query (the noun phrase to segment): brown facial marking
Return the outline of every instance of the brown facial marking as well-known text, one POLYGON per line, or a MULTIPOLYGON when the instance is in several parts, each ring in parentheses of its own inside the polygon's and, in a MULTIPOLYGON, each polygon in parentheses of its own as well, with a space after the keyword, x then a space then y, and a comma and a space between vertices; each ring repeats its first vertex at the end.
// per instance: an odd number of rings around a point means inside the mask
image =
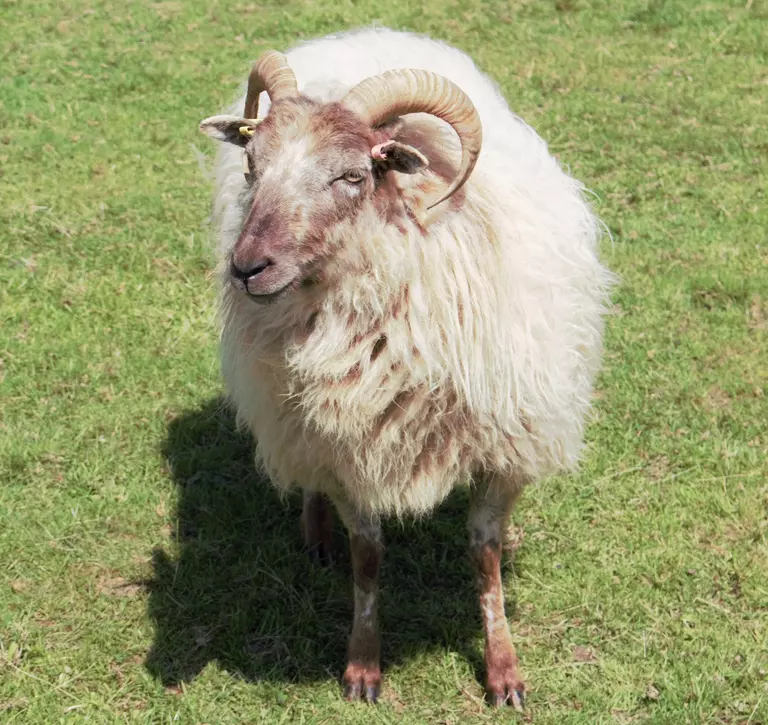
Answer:
POLYGON ((254 296, 272 294, 285 283, 299 284, 303 278, 312 273, 320 260, 332 251, 328 246, 328 232, 334 226, 355 216, 374 187, 372 179, 357 185, 345 180, 350 169, 365 169, 370 167, 371 132, 359 118, 338 104, 321 105, 306 99, 276 101, 246 149, 253 180, 251 209, 233 251, 233 264, 242 272, 260 268, 258 263, 268 259, 271 265, 248 281, 247 290, 254 296))
POLYGON ((388 173, 379 178, 373 199, 375 208, 379 217, 387 223, 395 226, 400 233, 406 233, 408 227, 404 223, 406 216, 412 216, 404 203, 399 189, 392 173, 388 173))
POLYGON ((320 107, 318 111, 311 116, 308 123, 308 130, 314 137, 316 151, 322 151, 329 148, 337 152, 344 152, 348 149, 360 150, 367 154, 372 146, 376 144, 379 137, 376 133, 363 123, 357 115, 347 109, 339 103, 330 103, 320 107))
POLYGON ((424 230, 405 204, 396 174, 371 159, 371 148, 393 139, 405 127, 401 121, 372 130, 354 113, 338 103, 323 104, 303 97, 276 101, 246 147, 249 166, 251 209, 233 250, 232 261, 240 276, 235 279, 236 285, 257 297, 268 298, 284 291, 301 288, 306 277, 323 273, 326 261, 347 236, 333 233, 343 224, 354 224, 355 217, 370 203, 385 222, 394 224, 402 234, 407 231, 409 218, 426 235, 424 230))

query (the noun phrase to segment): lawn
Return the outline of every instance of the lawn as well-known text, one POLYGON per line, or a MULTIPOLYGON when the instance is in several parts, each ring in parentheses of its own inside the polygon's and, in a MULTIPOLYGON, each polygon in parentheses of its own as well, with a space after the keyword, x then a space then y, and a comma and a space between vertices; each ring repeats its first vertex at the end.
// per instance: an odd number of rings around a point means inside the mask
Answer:
POLYGON ((768 725, 768 44, 767 0, 457 0, 375 3, 371 0, 116 3, 112 0, 0 2, 0 723, 441 723, 534 722, 543 725, 702 723, 768 725), (615 294, 587 455, 578 475, 547 480, 529 489, 516 512, 505 577, 513 636, 530 689, 526 716, 489 710, 482 701, 480 624, 465 547, 465 495, 457 493, 426 522, 388 525, 381 608, 386 685, 379 707, 343 703, 338 685, 352 609, 348 558, 330 570, 314 570, 300 546, 297 497, 282 502, 252 470, 250 440, 236 432, 222 401, 216 349, 209 182, 204 169, 215 150, 196 125, 232 101, 252 61, 264 49, 372 21, 433 34, 466 50, 498 81, 512 107, 548 141, 551 149, 595 194, 594 206, 610 230, 601 255, 622 280, 615 294))

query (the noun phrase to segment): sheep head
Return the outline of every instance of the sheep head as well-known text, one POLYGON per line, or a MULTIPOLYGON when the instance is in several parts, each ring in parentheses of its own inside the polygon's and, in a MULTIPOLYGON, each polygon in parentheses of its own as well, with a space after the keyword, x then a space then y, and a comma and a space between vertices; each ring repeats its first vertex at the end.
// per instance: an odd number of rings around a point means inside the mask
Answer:
POLYGON ((433 114, 451 124, 462 143, 462 162, 455 179, 434 206, 453 195, 470 176, 481 147, 481 124, 471 101, 451 81, 424 71, 391 71, 362 82, 337 103, 319 103, 299 94, 294 76, 284 56, 271 50, 260 59, 250 75, 244 117, 214 116, 200 123, 201 130, 216 139, 244 148, 244 173, 250 189, 250 209, 231 256, 230 273, 233 284, 257 300, 266 301, 300 285, 332 251, 326 241, 333 229, 353 221, 365 208, 380 210, 383 197, 390 193, 389 172, 412 174, 428 167, 428 160, 418 149, 396 140, 402 114, 419 112, 433 114), (265 119, 258 119, 258 99, 263 90, 270 96, 271 107, 265 119))

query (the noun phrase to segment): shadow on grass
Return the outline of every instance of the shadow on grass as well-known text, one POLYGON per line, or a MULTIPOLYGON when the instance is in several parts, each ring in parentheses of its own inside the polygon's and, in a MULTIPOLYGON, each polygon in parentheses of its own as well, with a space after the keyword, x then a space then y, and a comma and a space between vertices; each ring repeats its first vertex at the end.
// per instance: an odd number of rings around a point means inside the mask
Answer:
MULTIPOLYGON (((179 490, 176 545, 154 551, 154 573, 148 606, 155 626, 155 638, 145 666, 167 686, 192 679, 211 661, 249 680, 310 681, 341 677, 352 614, 352 583, 346 537, 338 521, 336 533, 340 557, 333 569, 312 567, 303 546, 299 529, 300 494, 281 502, 269 483, 258 476, 253 467, 253 446, 249 436, 235 429, 234 418, 221 399, 212 399, 207 405, 171 421, 163 450, 179 490)), ((431 649, 446 648, 460 652, 481 677, 480 619, 466 547, 466 492, 458 491, 427 521, 402 525, 392 521, 384 527, 387 546, 382 573, 380 615, 384 669, 431 649)), ((515 606, 507 604, 510 616, 515 606)))

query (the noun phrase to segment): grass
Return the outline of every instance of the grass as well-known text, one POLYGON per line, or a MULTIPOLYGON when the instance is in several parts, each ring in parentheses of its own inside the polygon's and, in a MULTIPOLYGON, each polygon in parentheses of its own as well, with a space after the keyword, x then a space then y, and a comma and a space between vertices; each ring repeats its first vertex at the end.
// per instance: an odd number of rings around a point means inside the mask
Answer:
POLYGON ((768 725, 768 360, 766 354, 768 315, 768 8, 763 0, 540 0, 426 0, 422 3, 321 0, 245 3, 2 0, 0 102, 0 715, 2 723, 481 723, 517 721, 515 713, 490 711, 482 704, 480 626, 465 554, 463 495, 456 494, 429 522, 388 527, 382 598, 386 689, 379 708, 343 704, 338 687, 351 611, 348 560, 330 571, 313 571, 299 545, 297 499, 282 504, 251 470, 251 445, 221 408, 213 319, 208 186, 191 145, 212 152, 195 125, 230 101, 260 50, 371 21, 434 34, 469 51, 568 167, 597 193, 596 208, 612 231, 602 256, 620 276, 586 459, 579 475, 545 481, 530 490, 515 514, 517 550, 505 573, 514 637, 531 690, 525 722, 768 725))

